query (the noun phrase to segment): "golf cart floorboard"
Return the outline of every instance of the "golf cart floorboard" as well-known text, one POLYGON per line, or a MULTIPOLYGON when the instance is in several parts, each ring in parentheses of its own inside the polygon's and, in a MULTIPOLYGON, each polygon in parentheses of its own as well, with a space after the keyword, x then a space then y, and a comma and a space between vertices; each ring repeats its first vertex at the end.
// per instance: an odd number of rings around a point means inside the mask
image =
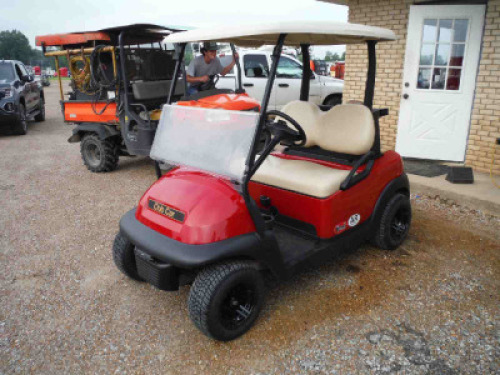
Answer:
POLYGON ((314 253, 317 249, 319 241, 317 239, 309 237, 305 235, 281 225, 275 225, 273 229, 285 264, 287 268, 292 267, 314 253))

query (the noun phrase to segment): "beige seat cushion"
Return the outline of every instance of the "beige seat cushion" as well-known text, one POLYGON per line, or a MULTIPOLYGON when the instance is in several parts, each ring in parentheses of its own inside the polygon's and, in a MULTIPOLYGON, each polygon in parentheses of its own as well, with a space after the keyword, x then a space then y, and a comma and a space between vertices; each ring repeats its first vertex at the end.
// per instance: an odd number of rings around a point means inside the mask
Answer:
POLYGON ((251 179, 254 181, 311 196, 319 198, 324 198, 329 196, 339 190, 341 184, 347 176, 350 171, 334 169, 312 162, 297 160, 291 160, 269 155, 251 179))

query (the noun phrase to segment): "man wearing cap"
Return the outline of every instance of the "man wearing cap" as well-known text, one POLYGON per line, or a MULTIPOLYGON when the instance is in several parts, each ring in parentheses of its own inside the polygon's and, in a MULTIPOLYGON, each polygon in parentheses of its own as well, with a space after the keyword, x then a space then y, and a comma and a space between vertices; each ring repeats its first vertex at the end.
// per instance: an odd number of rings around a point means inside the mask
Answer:
MULTIPOLYGON (((217 46, 216 42, 205 42, 201 49, 202 55, 197 57, 192 60, 187 69, 188 95, 191 95, 199 91, 202 84, 210 80, 209 76, 219 74, 223 76, 230 72, 236 63, 235 59, 230 64, 224 68, 221 63, 219 58, 216 56, 217 46)), ((234 57, 238 58, 237 52, 234 57)))

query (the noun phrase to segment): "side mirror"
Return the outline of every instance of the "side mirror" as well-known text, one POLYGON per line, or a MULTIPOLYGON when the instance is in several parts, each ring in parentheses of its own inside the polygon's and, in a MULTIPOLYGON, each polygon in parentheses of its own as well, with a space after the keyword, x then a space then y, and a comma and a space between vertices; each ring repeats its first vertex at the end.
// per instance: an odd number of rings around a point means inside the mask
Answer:
POLYGON ((24 75, 22 76, 21 77, 21 81, 27 83, 25 82, 29 82, 33 81, 33 77, 29 75, 24 75))

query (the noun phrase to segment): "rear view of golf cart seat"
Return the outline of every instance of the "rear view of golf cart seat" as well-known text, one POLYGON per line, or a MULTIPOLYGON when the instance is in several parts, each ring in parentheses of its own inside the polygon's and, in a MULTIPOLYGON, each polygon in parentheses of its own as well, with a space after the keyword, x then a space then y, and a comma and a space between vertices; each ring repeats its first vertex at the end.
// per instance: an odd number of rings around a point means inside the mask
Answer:
MULTIPOLYGON (((354 104, 348 104, 335 106, 327 112, 323 112, 314 104, 302 101, 293 101, 283 108, 283 112, 295 119, 303 128, 306 135, 305 147, 318 146, 322 149, 330 152, 360 156, 369 152, 373 145, 375 134, 375 123, 370 110, 365 106, 354 104)), ((335 193, 349 174, 351 166, 337 164, 333 165, 316 160, 313 161, 282 154, 275 154, 268 157, 253 176, 252 180, 261 183, 318 198, 325 198, 335 193)))

